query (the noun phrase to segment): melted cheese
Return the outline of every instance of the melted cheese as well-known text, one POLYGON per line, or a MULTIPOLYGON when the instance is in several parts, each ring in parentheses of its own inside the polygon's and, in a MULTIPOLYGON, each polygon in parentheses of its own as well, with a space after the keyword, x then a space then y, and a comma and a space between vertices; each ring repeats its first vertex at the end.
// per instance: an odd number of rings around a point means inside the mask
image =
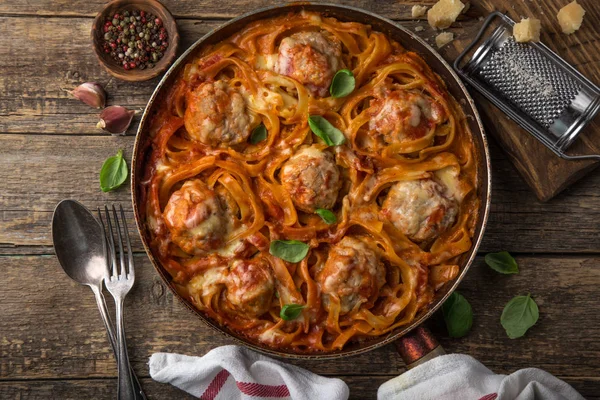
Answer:
POLYGON ((216 251, 216 253, 223 257, 227 258, 232 257, 238 252, 240 248, 243 244, 244 243, 242 239, 238 239, 220 248, 216 251))
POLYGON ((466 194, 463 189, 458 175, 460 173, 453 167, 446 167, 435 172, 435 175, 440 182, 445 186, 446 192, 447 197, 456 199, 460 203, 463 199, 466 194))
POLYGON ((278 54, 260 54, 256 56, 255 67, 260 70, 268 70, 273 71, 277 62, 278 58, 278 54))
POLYGON ((283 337, 283 336, 279 330, 273 329, 269 329, 260 334, 259 339, 263 342, 273 344, 275 343, 277 339, 283 337))
POLYGON ((199 224, 195 225, 196 222, 194 218, 186 221, 186 225, 190 225, 189 233, 194 236, 206 237, 206 236, 215 231, 220 229, 221 225, 221 218, 216 214, 211 214, 208 218, 199 224))
POLYGON ((172 166, 165 165, 161 159, 156 165, 156 170, 158 173, 169 172, 172 170, 172 166))
POLYGON ((221 267, 217 268, 210 269, 201 274, 195 276, 189 281, 189 285, 190 291, 198 295, 205 295, 215 291, 219 285, 223 284, 227 279, 228 267, 221 267))

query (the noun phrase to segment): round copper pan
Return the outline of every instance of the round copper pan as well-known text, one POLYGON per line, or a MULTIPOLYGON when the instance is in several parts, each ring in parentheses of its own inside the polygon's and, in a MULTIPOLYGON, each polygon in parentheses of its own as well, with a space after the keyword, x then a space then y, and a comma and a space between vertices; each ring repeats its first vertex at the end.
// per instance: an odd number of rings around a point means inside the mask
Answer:
POLYGON ((147 254, 165 283, 170 287, 174 296, 178 298, 205 323, 217 331, 234 338, 238 342, 255 350, 280 357, 302 359, 330 359, 359 354, 372 350, 394 341, 412 330, 434 313, 458 285, 463 278, 476 255, 486 226, 490 205, 491 183, 491 172, 488 146, 481 120, 474 103, 465 86, 446 61, 424 41, 402 26, 390 20, 370 12, 353 7, 330 4, 295 3, 287 5, 270 7, 251 12, 235 18, 210 32, 193 44, 170 68, 159 83, 151 97, 140 122, 133 154, 131 183, 133 203, 136 222, 147 254), (384 33, 407 48, 420 54, 428 64, 446 83, 449 91, 463 106, 473 138, 478 160, 478 190, 481 201, 481 207, 471 250, 462 256, 460 273, 454 281, 447 284, 437 292, 434 300, 429 307, 421 311, 410 325, 398 329, 387 335, 363 342, 347 345, 343 350, 324 354, 299 354, 272 349, 252 342, 207 318, 186 299, 181 298, 171 285, 171 277, 157 261, 148 245, 148 240, 145 216, 140 203, 141 189, 139 185, 144 172, 144 163, 147 157, 148 146, 147 127, 149 117, 180 70, 193 56, 195 50, 207 44, 214 44, 229 37, 250 22, 302 10, 319 12, 343 21, 352 21, 370 25, 373 29, 384 33))

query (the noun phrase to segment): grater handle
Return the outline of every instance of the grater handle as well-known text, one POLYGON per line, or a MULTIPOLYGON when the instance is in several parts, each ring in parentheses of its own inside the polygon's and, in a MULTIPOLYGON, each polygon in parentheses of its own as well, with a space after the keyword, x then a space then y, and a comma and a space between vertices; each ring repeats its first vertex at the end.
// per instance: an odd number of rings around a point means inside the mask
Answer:
POLYGON ((561 158, 572 161, 591 160, 593 160, 600 161, 600 155, 597 154, 593 155, 583 155, 571 156, 563 153, 559 153, 561 154, 558 154, 561 158))
POLYGON ((497 11, 490 14, 486 19, 483 24, 474 40, 460 53, 456 59, 453 64, 454 69, 462 76, 466 73, 460 66, 461 62, 465 57, 480 41, 486 30, 489 26, 494 18, 498 17, 506 20, 505 15, 497 11))

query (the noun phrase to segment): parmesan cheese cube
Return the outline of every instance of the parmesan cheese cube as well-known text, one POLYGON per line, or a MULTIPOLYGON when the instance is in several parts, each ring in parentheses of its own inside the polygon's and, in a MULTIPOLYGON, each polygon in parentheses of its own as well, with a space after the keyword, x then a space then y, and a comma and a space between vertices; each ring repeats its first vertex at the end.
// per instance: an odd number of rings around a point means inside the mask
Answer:
POLYGON ((426 12, 428 7, 426 6, 414 5, 412 8, 411 12, 412 18, 418 18, 424 16, 426 12))
POLYGON ((585 13, 585 10, 574 0, 574 1, 560 9, 557 15, 558 20, 562 30, 566 34, 571 34, 578 30, 581 27, 585 13))
POLYGON ((427 16, 429 24, 434 28, 439 29, 445 29, 451 26, 451 25, 457 18, 465 7, 465 5, 459 0, 440 0, 428 11, 427 16))
POLYGON ((518 23, 514 25, 513 29, 513 33, 514 37, 517 42, 528 42, 533 41, 538 42, 540 39, 541 24, 540 20, 533 18, 525 18, 518 23))
POLYGON ((438 35, 437 35, 435 39, 437 47, 440 48, 444 46, 454 40, 454 34, 450 32, 443 32, 438 35))

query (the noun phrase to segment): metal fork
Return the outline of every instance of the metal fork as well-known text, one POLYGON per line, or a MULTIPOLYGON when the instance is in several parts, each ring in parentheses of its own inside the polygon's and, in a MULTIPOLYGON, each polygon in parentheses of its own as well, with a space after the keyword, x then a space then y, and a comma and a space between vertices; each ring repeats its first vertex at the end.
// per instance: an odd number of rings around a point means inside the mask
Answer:
POLYGON ((118 399, 126 400, 135 398, 132 376, 129 364, 123 320, 123 305, 124 299, 134 284, 135 279, 133 258, 130 240, 123 208, 119 204, 121 223, 115 205, 112 205, 112 212, 116 229, 119 258, 120 263, 117 265, 117 252, 109 208, 105 205, 104 209, 105 213, 106 224, 105 226, 100 208, 98 210, 99 216, 107 242, 107 274, 104 280, 105 286, 114 298, 116 307, 116 315, 118 350, 118 399), (127 255, 126 263, 123 247, 123 239, 120 226, 123 225, 127 255))

